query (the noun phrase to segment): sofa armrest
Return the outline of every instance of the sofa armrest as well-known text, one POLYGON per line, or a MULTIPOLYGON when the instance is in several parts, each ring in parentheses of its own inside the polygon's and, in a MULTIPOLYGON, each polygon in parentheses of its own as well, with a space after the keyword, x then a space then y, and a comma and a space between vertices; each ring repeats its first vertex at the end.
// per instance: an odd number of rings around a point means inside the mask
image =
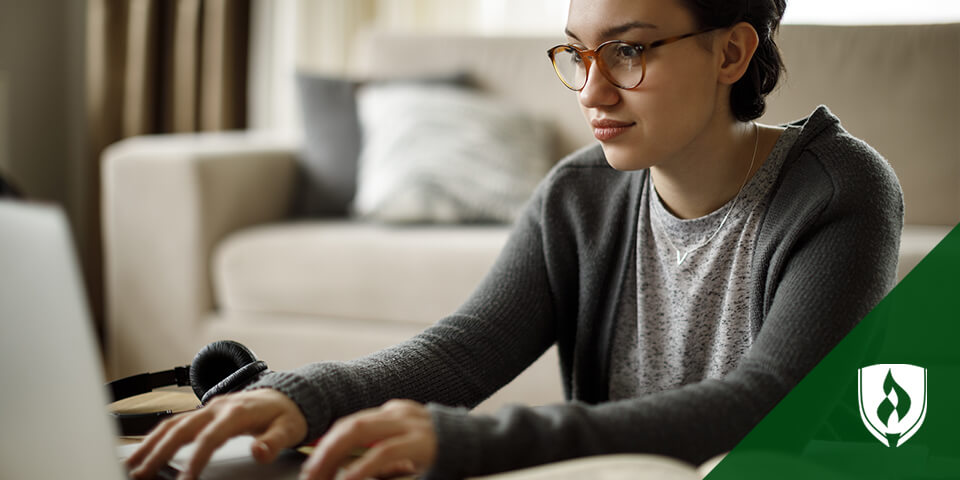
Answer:
POLYGON ((105 272, 107 295, 107 352, 110 377, 141 371, 161 369, 188 362, 198 349, 200 323, 214 306, 210 275, 210 256, 217 243, 229 233, 251 225, 279 220, 287 215, 293 191, 295 171, 295 142, 248 132, 143 136, 127 139, 108 147, 103 156, 103 221, 105 272))

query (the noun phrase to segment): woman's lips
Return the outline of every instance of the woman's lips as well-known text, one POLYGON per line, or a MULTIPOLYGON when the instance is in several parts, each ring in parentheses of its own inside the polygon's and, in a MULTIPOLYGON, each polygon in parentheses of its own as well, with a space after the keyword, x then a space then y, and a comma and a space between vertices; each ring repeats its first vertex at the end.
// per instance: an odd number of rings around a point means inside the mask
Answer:
POLYGON ((625 122, 608 119, 598 119, 591 121, 595 138, 600 141, 608 141, 613 139, 622 134, 635 124, 634 122, 625 122))

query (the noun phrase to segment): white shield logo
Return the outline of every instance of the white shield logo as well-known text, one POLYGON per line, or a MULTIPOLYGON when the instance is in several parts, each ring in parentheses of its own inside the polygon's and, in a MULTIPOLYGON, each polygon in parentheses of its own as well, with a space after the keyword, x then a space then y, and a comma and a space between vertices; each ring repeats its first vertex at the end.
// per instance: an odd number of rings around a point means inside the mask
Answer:
POLYGON ((907 364, 878 364, 858 369, 858 395, 860 416, 868 431, 887 447, 899 447, 915 434, 925 420, 927 401, 927 373, 925 368, 907 364))

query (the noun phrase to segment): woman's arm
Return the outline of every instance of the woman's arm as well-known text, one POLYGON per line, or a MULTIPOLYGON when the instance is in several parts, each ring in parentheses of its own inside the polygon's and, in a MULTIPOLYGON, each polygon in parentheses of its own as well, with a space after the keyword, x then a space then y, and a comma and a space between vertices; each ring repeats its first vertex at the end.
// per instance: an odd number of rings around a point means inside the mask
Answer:
POLYGON ((273 388, 285 393, 299 405, 310 428, 304 439, 308 441, 318 437, 338 418, 362 409, 376 407, 393 398, 474 407, 518 375, 554 343, 553 302, 545 266, 540 225, 541 187, 534 195, 516 223, 509 239, 494 266, 471 297, 459 310, 408 341, 354 361, 314 363, 288 372, 274 372, 247 388, 273 388))

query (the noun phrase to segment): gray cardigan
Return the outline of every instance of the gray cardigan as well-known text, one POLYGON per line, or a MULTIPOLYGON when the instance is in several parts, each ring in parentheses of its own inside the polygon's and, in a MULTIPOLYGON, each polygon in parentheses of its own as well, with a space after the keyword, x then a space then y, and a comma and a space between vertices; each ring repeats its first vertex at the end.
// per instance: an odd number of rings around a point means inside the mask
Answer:
POLYGON ((438 437, 437 459, 427 477, 459 477, 492 473, 587 455, 633 452, 664 454, 696 463, 730 449, 810 371, 893 286, 903 214, 902 192, 891 168, 874 149, 845 132, 830 111, 822 106, 809 117, 796 123, 803 129, 783 165, 757 240, 751 286, 757 293, 749 312, 751 323, 763 325, 750 349, 730 375, 638 398, 613 402, 607 401, 611 336, 622 296, 636 293, 622 290, 635 240, 640 193, 647 171, 621 172, 609 167, 599 146, 588 147, 561 161, 542 182, 519 219, 497 262, 469 300, 456 312, 407 342, 354 361, 316 363, 288 372, 272 372, 249 388, 271 387, 286 393, 301 407, 310 428, 305 441, 321 435, 337 417, 399 397, 428 402, 438 437), (465 407, 473 407, 514 378, 553 344, 557 345, 567 403, 542 407, 508 406, 494 415, 468 415, 465 407))

